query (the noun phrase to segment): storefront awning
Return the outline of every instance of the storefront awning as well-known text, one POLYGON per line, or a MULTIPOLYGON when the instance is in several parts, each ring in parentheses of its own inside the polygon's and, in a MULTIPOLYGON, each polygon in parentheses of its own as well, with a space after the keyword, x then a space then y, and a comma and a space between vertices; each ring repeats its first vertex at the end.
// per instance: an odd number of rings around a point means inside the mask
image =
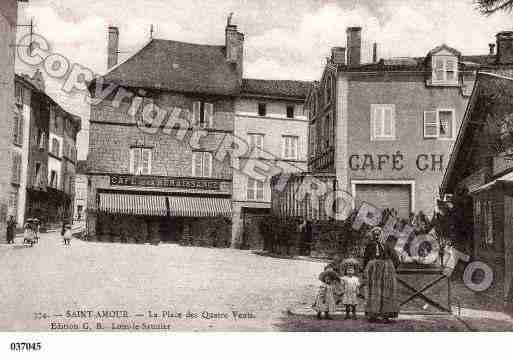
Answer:
POLYGON ((229 198, 196 197, 175 196, 173 197, 169 197, 170 216, 177 217, 216 217, 218 216, 231 217, 231 202, 229 198))
POLYGON ((472 191, 471 194, 475 194, 484 190, 486 190, 492 188, 495 184, 502 183, 513 183, 513 172, 511 172, 498 178, 492 181, 487 183, 472 191))
POLYGON ((142 195, 122 193, 99 193, 99 211, 109 213, 118 214, 137 215, 160 216, 167 216, 166 196, 150 195, 142 195))

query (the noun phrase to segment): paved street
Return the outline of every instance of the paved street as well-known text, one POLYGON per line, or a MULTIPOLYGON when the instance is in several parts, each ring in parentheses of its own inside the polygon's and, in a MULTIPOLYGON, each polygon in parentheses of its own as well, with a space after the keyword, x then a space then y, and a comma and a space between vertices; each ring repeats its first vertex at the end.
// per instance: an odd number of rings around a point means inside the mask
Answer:
MULTIPOLYGON (((336 315, 334 321, 317 321, 309 308, 318 285, 316 278, 324 263, 263 257, 247 251, 186 247, 175 245, 147 245, 92 243, 74 240, 71 247, 62 246, 58 233, 42 234, 39 244, 32 248, 22 246, 20 242, 13 246, 0 245, 0 280, 2 284, 0 291, 0 330, 48 330, 52 324, 81 325, 86 322, 95 327, 99 321, 105 329, 132 329, 135 324, 151 323, 166 326, 172 330, 323 330, 467 330, 466 325, 451 317, 436 317, 426 318, 402 316, 395 325, 369 324, 365 320, 349 321, 341 320, 341 315, 336 315), (111 319, 97 318, 98 310, 127 311, 128 317, 111 319), (92 317, 82 318, 66 318, 66 311, 74 312, 78 310, 94 310, 92 317), (188 310, 198 314, 198 318, 192 319, 184 317, 188 310), (241 318, 234 320, 232 310, 244 313, 241 318), (204 312, 215 313, 215 318, 203 318, 204 312), (149 310, 160 317, 149 318, 149 310), (162 311, 167 311, 168 317, 162 318, 162 311), (182 318, 172 316, 182 312, 182 318), (35 318, 35 313, 41 313, 39 318, 35 318)), ((490 328, 512 329, 511 322, 499 316, 491 321, 490 328)))

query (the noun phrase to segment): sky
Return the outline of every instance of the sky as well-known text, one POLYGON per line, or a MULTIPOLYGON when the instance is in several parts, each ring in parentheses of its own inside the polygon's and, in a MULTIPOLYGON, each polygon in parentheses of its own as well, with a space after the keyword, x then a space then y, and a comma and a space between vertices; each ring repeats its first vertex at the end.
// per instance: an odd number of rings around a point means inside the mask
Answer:
MULTIPOLYGON (((51 52, 62 54, 72 63, 77 63, 101 74, 106 72, 107 27, 111 24, 120 28, 120 62, 132 55, 150 39, 150 25, 154 25, 154 37, 195 43, 224 45, 224 29, 229 12, 234 13, 232 22, 245 34, 244 51, 244 77, 249 78, 315 80, 319 78, 332 46, 345 46, 347 26, 361 26, 365 50, 374 42, 378 42, 378 57, 424 56, 429 50, 444 43, 457 49, 465 55, 488 53, 488 43, 495 42, 495 33, 504 30, 513 30, 513 14, 501 13, 486 17, 477 11, 473 0, 261 0, 181 0, 30 0, 29 3, 20 3, 18 24, 26 24, 33 18, 36 33, 45 37, 51 46, 51 52)), ((69 95, 60 90, 63 84, 46 77, 47 92, 67 110, 82 117, 83 129, 79 135, 79 159, 85 159, 87 152, 89 107, 81 94, 69 95)), ((36 69, 17 61, 17 72, 32 74, 36 69)), ((28 28, 18 27, 18 36, 22 36, 28 28)))

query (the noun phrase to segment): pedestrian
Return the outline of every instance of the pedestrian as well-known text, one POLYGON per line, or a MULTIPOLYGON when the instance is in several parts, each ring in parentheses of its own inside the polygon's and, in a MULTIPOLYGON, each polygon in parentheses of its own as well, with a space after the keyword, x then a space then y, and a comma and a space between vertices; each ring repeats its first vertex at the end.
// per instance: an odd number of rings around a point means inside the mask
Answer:
POLYGON ((16 224, 17 224, 14 218, 14 216, 10 215, 8 221, 7 220, 6 236, 7 244, 12 244, 14 243, 14 239, 16 224))
POLYGON ((27 222, 24 227, 24 244, 27 243, 33 246, 35 239, 35 233, 32 227, 29 222, 27 222))
POLYGON ((332 319, 329 313, 333 313, 336 309, 336 300, 335 300, 337 284, 340 284, 340 279, 335 271, 330 269, 322 272, 319 276, 319 279, 322 283, 318 291, 315 301, 313 305, 313 309, 317 311, 317 319, 322 319, 322 313, 324 313, 324 319, 332 319))
POLYGON ((63 243, 66 244, 66 242, 64 238, 64 236, 66 229, 66 223, 67 222, 63 221, 62 222, 61 232, 60 233, 63 240, 63 243))
POLYGON ((72 236, 71 226, 70 225, 66 225, 65 231, 64 234, 64 241, 65 245, 70 245, 70 243, 72 236))
POLYGON ((360 288, 360 280, 356 275, 354 266, 348 264, 345 268, 345 272, 343 277, 341 278, 342 290, 342 303, 345 307, 346 314, 345 319, 356 319, 356 307, 358 303, 359 292, 360 288), (352 314, 352 317, 349 315, 352 314))
POLYGON ((395 236, 389 236, 388 240, 383 240, 383 230, 379 227, 374 227, 369 234, 369 241, 365 249, 364 260, 364 276, 366 280, 367 291, 365 312, 368 319, 372 322, 381 319, 389 323, 391 319, 397 317, 399 312, 399 307, 396 296, 397 288, 395 267, 399 264, 399 259, 394 248, 395 236))

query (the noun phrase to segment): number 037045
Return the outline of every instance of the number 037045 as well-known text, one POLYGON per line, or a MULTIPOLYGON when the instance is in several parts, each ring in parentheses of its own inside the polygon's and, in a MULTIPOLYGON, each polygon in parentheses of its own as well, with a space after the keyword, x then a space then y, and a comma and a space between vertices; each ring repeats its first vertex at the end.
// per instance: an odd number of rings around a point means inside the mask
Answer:
POLYGON ((10 350, 13 351, 37 351, 41 350, 42 346, 40 342, 31 342, 33 343, 25 342, 12 342, 10 345, 10 350))

